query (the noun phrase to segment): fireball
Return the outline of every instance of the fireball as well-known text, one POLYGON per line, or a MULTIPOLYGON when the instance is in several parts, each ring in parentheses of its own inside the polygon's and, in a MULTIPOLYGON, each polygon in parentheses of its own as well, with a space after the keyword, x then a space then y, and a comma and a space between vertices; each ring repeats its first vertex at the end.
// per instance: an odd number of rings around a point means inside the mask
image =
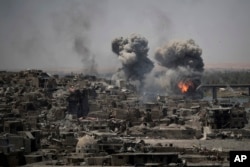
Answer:
POLYGON ((183 93, 187 93, 189 89, 194 87, 193 83, 190 81, 180 81, 178 84, 178 86, 181 92, 183 93))

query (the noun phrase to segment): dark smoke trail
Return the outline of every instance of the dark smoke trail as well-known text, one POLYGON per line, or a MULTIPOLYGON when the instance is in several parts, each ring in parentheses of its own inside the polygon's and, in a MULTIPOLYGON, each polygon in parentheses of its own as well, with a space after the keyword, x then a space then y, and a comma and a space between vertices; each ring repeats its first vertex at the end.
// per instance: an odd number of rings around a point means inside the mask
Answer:
POLYGON ((173 41, 168 43, 162 47, 157 49, 155 54, 155 58, 161 66, 163 66, 167 68, 166 76, 162 76, 166 79, 165 85, 169 94, 179 94, 185 92, 186 95, 199 96, 201 92, 196 92, 196 89, 201 83, 202 72, 204 71, 204 65, 203 60, 201 56, 202 50, 195 42, 191 39, 184 41, 173 41), (184 92, 181 88, 181 86, 184 86, 184 92), (187 90, 185 86, 188 86, 187 90))
POLYGON ((53 29, 56 36, 60 41, 71 41, 72 49, 74 53, 69 55, 70 56, 77 54, 77 56, 81 59, 82 65, 82 71, 84 74, 95 75, 97 74, 97 65, 95 60, 94 50, 91 50, 91 46, 92 42, 91 33, 93 25, 95 24, 101 13, 95 11, 100 11, 102 14, 102 10, 99 7, 100 3, 84 1, 69 1, 57 5, 62 5, 58 8, 61 10, 56 10, 52 13, 52 17, 53 29))
POLYGON ((118 57, 122 64, 122 68, 120 68, 117 72, 116 77, 130 81, 138 81, 142 84, 146 74, 148 74, 153 69, 154 65, 152 61, 147 57, 149 48, 148 47, 148 41, 143 37, 139 35, 133 34, 128 38, 122 38, 124 37, 117 38, 112 41, 112 51, 118 55, 118 57))
POLYGON ((85 38, 81 37, 76 37, 74 41, 74 49, 77 53, 78 55, 82 57, 83 66, 84 66, 83 72, 86 74, 95 75, 97 74, 97 69, 96 71, 97 64, 95 62, 95 58, 91 53, 88 47, 86 46, 88 45, 85 38))

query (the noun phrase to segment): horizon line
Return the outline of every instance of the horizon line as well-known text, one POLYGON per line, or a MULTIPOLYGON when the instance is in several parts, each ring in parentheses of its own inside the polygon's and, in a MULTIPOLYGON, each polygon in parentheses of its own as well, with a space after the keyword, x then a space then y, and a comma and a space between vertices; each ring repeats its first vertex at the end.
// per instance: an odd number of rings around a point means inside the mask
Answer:
MULTIPOLYGON (((250 70, 250 63, 206 63, 204 67, 204 70, 216 69, 227 70, 250 70)), ((83 69, 80 67, 60 67, 48 68, 44 67, 46 68, 17 68, 1 69, 0 67, 0 71, 16 71, 35 70, 40 70, 52 72, 72 72, 83 73, 83 69)), ((96 70, 99 74, 103 74, 107 73, 116 72, 118 68, 106 67, 102 68, 96 70), (103 72, 100 72, 101 71, 103 72)), ((160 71, 166 68, 163 67, 161 66, 156 66, 155 69, 156 71, 160 71)))

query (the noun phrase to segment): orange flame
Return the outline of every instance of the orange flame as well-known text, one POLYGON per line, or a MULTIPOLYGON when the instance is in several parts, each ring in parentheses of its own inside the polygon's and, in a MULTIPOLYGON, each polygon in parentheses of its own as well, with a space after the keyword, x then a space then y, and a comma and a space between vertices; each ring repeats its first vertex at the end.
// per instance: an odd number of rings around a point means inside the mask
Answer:
POLYGON ((180 81, 178 84, 178 86, 182 93, 188 93, 186 92, 190 89, 189 88, 194 86, 192 82, 190 81, 180 81))

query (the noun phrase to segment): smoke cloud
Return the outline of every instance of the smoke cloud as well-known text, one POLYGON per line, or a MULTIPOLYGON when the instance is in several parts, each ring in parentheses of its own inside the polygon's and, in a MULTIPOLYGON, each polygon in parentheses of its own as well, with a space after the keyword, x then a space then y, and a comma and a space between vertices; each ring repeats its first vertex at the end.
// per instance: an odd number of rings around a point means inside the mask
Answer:
POLYGON ((138 81, 142 84, 146 74, 150 73, 154 66, 153 62, 148 58, 148 53, 149 49, 148 46, 148 42, 145 38, 141 36, 136 34, 132 34, 131 36, 127 38, 122 38, 124 37, 117 38, 112 41, 112 50, 118 57, 122 64, 122 68, 119 69, 115 75, 116 78, 124 79, 130 81, 138 81))
POLYGON ((183 67, 193 69, 194 71, 198 71, 202 72, 204 69, 204 65, 203 60, 201 56, 202 52, 202 50, 197 44, 196 45, 194 40, 191 39, 184 41, 173 41, 168 43, 164 46, 156 50, 155 58, 159 63, 160 65, 170 69, 175 69, 179 67, 183 67))
MULTIPOLYGON (((10 0, 0 2, 0 20, 1 24, 0 33, 0 53, 1 57, 0 68, 2 69, 20 70, 28 68, 40 69, 52 71, 82 71, 86 74, 96 74, 96 68, 98 52, 102 53, 103 50, 98 51, 94 45, 101 45, 95 43, 98 39, 95 35, 100 30, 95 28, 102 24, 100 21, 104 20, 106 8, 105 3, 88 1, 66 1, 68 0, 40 1, 24 0, 24 2, 17 2, 10 0), (79 47, 86 48, 84 49, 79 49, 79 47)), ((108 40, 101 40, 103 42, 108 40)))
POLYGON ((75 38, 74 43, 74 49, 78 55, 82 57, 83 69, 83 73, 85 74, 96 75, 97 73, 97 64, 96 64, 94 55, 92 55, 88 47, 87 46, 87 42, 83 36, 79 36, 75 38))
MULTIPOLYGON (((95 60, 95 56, 92 49, 91 48, 91 43, 92 41, 90 35, 91 30, 93 27, 93 18, 95 14, 93 11, 96 10, 95 3, 76 3, 71 5, 71 7, 66 9, 65 14, 68 18, 68 27, 65 27, 67 31, 64 31, 69 35, 72 40, 73 50, 81 59, 82 65, 83 63, 83 68, 82 72, 85 74, 92 75, 96 75, 97 73, 97 64, 95 60)), ((60 24, 55 24, 55 28, 56 28, 58 33, 59 31, 64 28, 61 27, 63 22, 60 22, 60 24)))
POLYGON ((196 89, 201 83, 202 72, 204 71, 204 65, 203 60, 201 56, 203 50, 196 44, 194 40, 190 39, 188 40, 176 41, 172 41, 168 43, 162 47, 157 49, 155 54, 155 58, 161 66, 166 67, 167 69, 166 74, 159 76, 165 78, 164 86, 167 88, 167 92, 171 94, 178 94, 183 93, 179 86, 185 85, 188 86, 187 90, 186 95, 191 95, 193 96, 200 95, 200 92, 197 92, 196 89))

